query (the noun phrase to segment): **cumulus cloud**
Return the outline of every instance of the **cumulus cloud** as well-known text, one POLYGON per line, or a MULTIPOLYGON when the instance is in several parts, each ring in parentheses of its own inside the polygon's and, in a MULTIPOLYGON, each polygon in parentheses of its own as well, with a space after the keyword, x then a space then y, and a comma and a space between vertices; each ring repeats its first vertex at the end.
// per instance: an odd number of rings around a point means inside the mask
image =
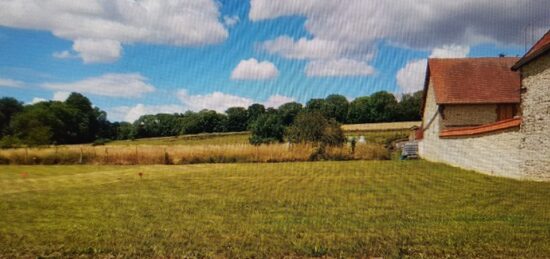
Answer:
POLYGON ((60 92, 55 92, 53 95, 52 100, 57 101, 64 101, 68 98, 71 93, 72 92, 62 91, 58 91, 60 92))
POLYGON ((203 95, 193 95, 189 94, 187 90, 183 89, 178 91, 177 95, 182 104, 189 110, 198 111, 204 109, 209 109, 214 110, 220 112, 224 112, 227 108, 236 106, 241 107, 246 107, 254 103, 252 99, 234 95, 223 93, 218 91, 211 93, 203 95))
POLYGON ((19 88, 24 86, 24 82, 7 78, 0 78, 0 87, 6 87, 15 88, 19 88))
POLYGON ((142 43, 181 46, 188 46, 218 43, 224 41, 229 34, 220 20, 219 4, 213 0, 177 0, 167 1, 145 0, 138 1, 118 0, 106 1, 96 0, 71 1, 67 0, 8 0, 0 2, 0 25, 9 27, 50 31, 57 37, 73 41, 73 48, 86 63, 102 62, 112 62, 120 57, 122 44, 142 43))
POLYGON ((364 62, 343 58, 344 59, 330 60, 318 60, 312 61, 306 65, 306 75, 312 77, 344 76, 366 76, 371 75, 376 71, 373 67, 364 62))
POLYGON ((240 20, 238 16, 237 15, 231 16, 226 15, 226 16, 223 17, 223 20, 226 27, 232 27, 236 25, 240 20))
MULTIPOLYGON (((425 78, 427 65, 427 59, 416 59, 418 60, 413 60, 408 63, 402 68, 397 72, 396 77, 397 83, 401 90, 401 93, 412 93, 423 89, 424 85, 425 78)), ((449 45, 433 49, 430 58, 459 58, 466 57, 469 53, 470 50, 469 47, 454 45, 449 45)))
POLYGON ((109 73, 96 77, 88 78, 80 81, 69 83, 46 83, 42 84, 43 87, 49 89, 57 91, 78 92, 85 94, 89 94, 103 96, 114 97, 135 98, 140 97, 144 94, 152 92, 156 89, 153 86, 147 83, 147 78, 138 73, 121 74, 109 73))
POLYGON ((31 100, 31 103, 29 104, 35 104, 41 102, 46 102, 47 100, 43 98, 35 97, 31 100))
POLYGON ((241 61, 232 72, 231 79, 236 80, 264 80, 276 78, 278 76, 279 72, 277 68, 273 63, 266 61, 260 62, 252 57, 251 59, 241 61))
POLYGON ((166 113, 170 114, 175 113, 180 113, 184 111, 183 107, 180 105, 145 105, 140 103, 134 106, 120 106, 111 108, 106 110, 108 115, 109 119, 115 121, 122 121, 133 122, 143 115, 151 114, 166 113))
POLYGON ((304 27, 311 36, 307 38, 295 39, 285 36, 264 42, 261 47, 269 52, 288 58, 309 60, 324 59, 352 59, 358 62, 370 62, 369 57, 375 52, 377 44, 382 41, 395 46, 424 50, 431 50, 439 46, 454 44, 465 46, 472 46, 480 43, 511 44, 521 45, 526 24, 531 24, 536 35, 541 35, 545 32, 550 21, 547 10, 550 10, 550 1, 540 0, 523 1, 513 0, 504 3, 487 0, 444 1, 434 0, 421 0, 417 1, 401 0, 391 1, 375 0, 371 1, 359 0, 334 1, 330 0, 278 0, 251 0, 249 18, 254 22, 288 16, 303 16, 306 20, 304 27))
POLYGON ((482 42, 514 43, 519 44, 523 43, 523 32, 526 24, 532 24, 536 33, 540 35, 546 31, 550 18, 547 13, 550 8, 550 1, 541 0, 521 1, 517 0, 507 1, 503 3, 490 0, 466 0, 458 2, 454 1, 425 0, 413 1, 405 0, 389 1, 377 0, 373 1, 355 0, 336 1, 330 0, 304 0, 300 1, 290 0, 251 0, 251 7, 249 16, 252 21, 257 21, 292 15, 297 15, 306 17, 305 28, 316 38, 323 40, 331 40, 343 43, 353 42, 359 44, 373 43, 377 40, 386 40, 396 44, 415 48, 428 49, 447 44, 453 44, 470 45, 482 42))
POLYGON ((295 101, 294 98, 288 97, 289 96, 276 95, 272 95, 274 96, 270 96, 264 103, 264 106, 269 107, 277 108, 282 105, 289 102, 293 102, 295 101))

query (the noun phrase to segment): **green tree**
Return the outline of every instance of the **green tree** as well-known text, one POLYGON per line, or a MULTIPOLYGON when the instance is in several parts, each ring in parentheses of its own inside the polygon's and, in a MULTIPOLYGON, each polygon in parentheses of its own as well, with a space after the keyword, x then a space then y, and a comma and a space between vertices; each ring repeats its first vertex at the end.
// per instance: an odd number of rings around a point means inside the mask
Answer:
POLYGON ((341 123, 347 122, 346 120, 349 108, 349 103, 345 96, 334 94, 328 96, 325 100, 324 106, 321 108, 321 112, 328 118, 333 118, 337 121, 341 123))
POLYGON ((369 106, 370 100, 370 96, 363 96, 355 99, 350 103, 347 118, 347 122, 356 124, 359 123, 363 123, 372 122, 373 120, 371 115, 371 111, 369 106))
POLYGON ((318 111, 307 111, 305 112, 301 112, 296 118, 294 122, 286 131, 286 136, 289 141, 293 143, 313 143, 323 145, 335 146, 340 145, 345 142, 345 137, 339 123, 338 123, 333 119, 327 119, 318 111))
POLYGON ((18 101, 14 98, 8 97, 4 97, 0 99, 0 136, 10 134, 9 129, 9 125, 13 116, 17 113, 21 112, 23 109, 23 103, 18 101))
POLYGON ((251 144, 258 145, 266 143, 274 143, 283 141, 284 133, 285 129, 281 117, 276 114, 271 113, 267 113, 259 116, 254 122, 251 126, 251 136, 249 140, 251 144))
POLYGON ((402 100, 399 102, 397 114, 397 119, 400 121, 416 121, 421 120, 421 107, 423 95, 423 91, 419 91, 412 94, 403 95, 402 100))
POLYGON ((283 121, 283 124, 287 126, 293 123, 294 120, 297 115, 301 112, 303 108, 302 104, 295 102, 289 102, 291 103, 286 103, 280 106, 278 110, 279 113, 283 121))
POLYGON ((396 116, 398 103, 394 95, 390 93, 383 91, 379 91, 381 92, 377 92, 370 96, 369 101, 369 108, 372 118, 372 122, 388 122, 395 121, 396 116))
POLYGON ((237 132, 244 131, 247 129, 248 123, 248 114, 246 109, 242 107, 232 107, 227 109, 225 113, 226 113, 227 116, 226 125, 225 127, 227 131, 232 132, 237 132))
POLYGON ((256 119, 261 115, 265 113, 265 109, 264 105, 255 103, 257 104, 255 104, 250 105, 247 109, 248 120, 248 124, 249 126, 253 124, 256 119))

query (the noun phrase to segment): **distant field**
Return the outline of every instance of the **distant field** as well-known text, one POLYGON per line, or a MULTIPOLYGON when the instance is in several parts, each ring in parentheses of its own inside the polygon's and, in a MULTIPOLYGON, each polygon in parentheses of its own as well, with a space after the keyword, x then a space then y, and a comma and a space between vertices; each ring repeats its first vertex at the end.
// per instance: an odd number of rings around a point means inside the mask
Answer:
POLYGON ((245 144, 249 143, 250 132, 239 132, 237 133, 208 133, 192 135, 187 135, 170 137, 150 138, 138 139, 134 140, 114 141, 107 144, 109 145, 209 145, 232 144, 245 144))
POLYGON ((373 131, 396 130, 407 130, 414 126, 420 126, 421 122, 391 122, 389 123, 378 123, 356 124, 347 124, 342 126, 343 130, 346 131, 373 131))
POLYGON ((420 161, 358 161, 354 162, 328 162, 261 164, 219 164, 176 166, 0 166, 0 257, 229 257, 367 257, 498 258, 542 258, 550 255, 550 183, 525 182, 487 176, 443 165, 420 161))

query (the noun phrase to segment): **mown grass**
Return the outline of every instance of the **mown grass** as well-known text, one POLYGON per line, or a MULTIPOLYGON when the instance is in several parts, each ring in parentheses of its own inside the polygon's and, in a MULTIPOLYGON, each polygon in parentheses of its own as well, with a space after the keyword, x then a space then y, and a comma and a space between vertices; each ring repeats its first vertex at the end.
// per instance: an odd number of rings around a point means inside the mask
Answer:
POLYGON ((187 135, 168 137, 151 138, 147 138, 132 140, 125 140, 113 141, 106 144, 108 145, 180 145, 216 145, 239 144, 248 144, 249 142, 250 132, 238 132, 236 133, 208 133, 192 135, 187 135))
POLYGON ((550 183, 526 182, 487 176, 443 165, 420 161, 356 161, 352 162, 328 162, 261 164, 223 164, 166 166, 0 166, 0 257, 22 257, 41 256, 64 257, 90 256, 149 257, 186 256, 195 257, 276 257, 289 256, 302 257, 321 256, 338 257, 371 256, 396 257, 512 257, 535 258, 548 257, 550 251, 550 183))
POLYGON ((420 126, 421 122, 419 121, 413 121, 409 122, 398 122, 376 123, 353 124, 347 124, 342 126, 342 129, 347 132, 360 131, 372 131, 395 130, 407 130, 414 126, 420 126))

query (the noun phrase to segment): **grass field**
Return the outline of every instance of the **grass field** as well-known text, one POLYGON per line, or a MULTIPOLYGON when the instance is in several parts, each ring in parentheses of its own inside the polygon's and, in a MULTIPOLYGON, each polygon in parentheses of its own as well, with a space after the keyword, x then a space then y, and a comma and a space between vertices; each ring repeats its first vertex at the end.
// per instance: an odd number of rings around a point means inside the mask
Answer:
POLYGON ((421 122, 419 121, 414 121, 412 122, 400 122, 378 123, 374 123, 356 124, 352 124, 342 125, 342 129, 347 132, 360 131, 373 131, 396 130, 407 130, 414 126, 420 126, 421 122))
POLYGON ((172 137, 146 138, 142 139, 130 140, 125 140, 109 142, 108 145, 195 145, 215 145, 238 144, 248 144, 249 142, 250 132, 239 132, 237 133, 208 133, 192 135, 187 135, 172 137))
POLYGON ((363 256, 404 257, 507 257, 540 258, 550 256, 550 183, 525 182, 487 176, 425 161, 356 161, 350 162, 279 163, 275 164, 217 164, 166 166, 0 166, 0 257, 28 257, 41 256, 64 257, 90 256, 147 257, 187 256, 196 257, 304 257, 319 256, 340 257, 363 256))

